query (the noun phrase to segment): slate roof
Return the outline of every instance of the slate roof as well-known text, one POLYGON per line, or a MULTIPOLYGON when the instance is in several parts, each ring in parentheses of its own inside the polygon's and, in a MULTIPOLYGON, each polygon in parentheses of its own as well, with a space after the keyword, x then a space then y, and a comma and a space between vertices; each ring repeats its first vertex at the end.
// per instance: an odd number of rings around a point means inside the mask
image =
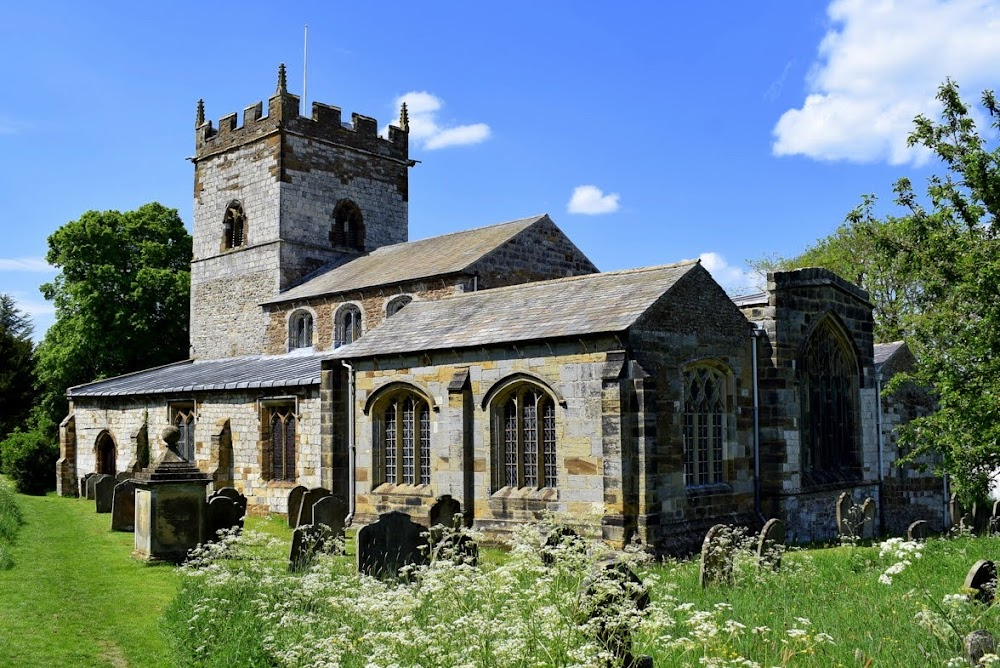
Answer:
POLYGON ((455 233, 382 247, 321 274, 262 303, 268 304, 338 293, 462 272, 474 263, 524 230, 548 216, 544 214, 532 217, 455 233))
POLYGON ((624 271, 592 274, 491 289, 430 301, 415 301, 353 343, 336 350, 330 358, 352 358, 428 350, 470 347, 492 344, 625 331, 657 300, 674 286, 679 279, 698 265, 697 260, 684 263, 624 271))
POLYGON ((768 301, 768 294, 765 292, 757 292, 749 294, 733 296, 731 299, 736 306, 741 308, 752 305, 764 304, 766 305, 768 301))
POLYGON ((886 362, 899 350, 906 345, 904 341, 898 341, 894 342, 878 344, 874 344, 874 364, 877 370, 886 362))
POLYGON ((187 393, 195 391, 209 391, 270 388, 316 385, 320 384, 320 365, 326 354, 296 352, 284 355, 264 356, 260 355, 208 360, 190 360, 73 387, 68 390, 69 397, 108 397, 112 396, 187 393))

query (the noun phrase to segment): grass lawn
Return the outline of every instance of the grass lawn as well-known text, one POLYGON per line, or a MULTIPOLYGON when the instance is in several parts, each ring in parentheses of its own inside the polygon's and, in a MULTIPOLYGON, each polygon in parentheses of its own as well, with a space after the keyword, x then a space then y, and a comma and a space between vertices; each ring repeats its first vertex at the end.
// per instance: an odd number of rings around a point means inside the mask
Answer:
POLYGON ((0 667, 60 667, 121 666, 152 667, 173 665, 171 646, 158 624, 161 612, 178 591, 179 579, 173 566, 150 566, 129 557, 134 543, 133 533, 110 532, 110 515, 94 513, 94 502, 51 496, 38 497, 19 495, 15 497, 25 521, 12 548, 14 568, 0 572, 0 667))

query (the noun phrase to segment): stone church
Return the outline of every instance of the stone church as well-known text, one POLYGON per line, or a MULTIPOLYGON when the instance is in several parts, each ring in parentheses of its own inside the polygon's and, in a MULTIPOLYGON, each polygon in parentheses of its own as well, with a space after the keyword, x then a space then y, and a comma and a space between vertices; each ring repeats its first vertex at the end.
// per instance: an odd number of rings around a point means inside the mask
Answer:
POLYGON ((602 274, 546 214, 410 242, 408 230, 408 114, 380 137, 376 120, 356 113, 345 123, 339 108, 313 102, 310 117, 300 115, 299 98, 287 91, 282 67, 276 93, 267 101, 221 118, 215 128, 198 105, 194 159, 194 253, 191 269, 190 360, 70 388, 71 411, 61 426, 60 494, 75 495, 82 475, 140 470, 163 451, 158 435, 167 424, 180 428, 182 452, 219 486, 238 487, 257 512, 284 513, 293 486, 325 487, 344 500, 355 526, 371 522, 381 513, 399 509, 425 525, 430 507, 444 494, 460 502, 467 523, 497 539, 519 524, 551 514, 614 543, 637 539, 662 551, 682 551, 699 542, 708 526, 720 522, 756 525, 773 516, 784 520, 792 540, 826 539, 835 534, 834 501, 843 492, 878 499, 885 530, 899 531, 917 517, 942 524, 942 480, 895 466, 894 427, 915 409, 879 396, 885 370, 904 369, 910 355, 903 344, 873 345, 872 305, 864 291, 826 270, 812 268, 770 274, 765 293, 731 299, 696 260, 602 274))

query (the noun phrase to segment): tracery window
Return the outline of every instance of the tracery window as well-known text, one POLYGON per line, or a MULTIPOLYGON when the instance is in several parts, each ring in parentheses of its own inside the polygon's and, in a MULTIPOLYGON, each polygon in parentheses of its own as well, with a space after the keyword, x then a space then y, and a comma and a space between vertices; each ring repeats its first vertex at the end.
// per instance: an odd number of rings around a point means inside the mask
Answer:
POLYGON ((684 477, 686 486, 704 485, 724 482, 724 464, 728 385, 725 374, 717 368, 706 365, 697 365, 683 372, 684 392, 683 433, 684 447, 684 477))
POLYGON ((361 319, 361 312, 359 308, 351 303, 340 308, 337 312, 335 319, 335 329, 334 348, 351 343, 360 338, 362 332, 361 319))
POLYGON ((555 405, 548 393, 533 385, 523 383, 497 397, 493 404, 493 436, 496 465, 494 487, 531 488, 553 487, 557 486, 556 433, 555 405))
POLYGON ((811 483, 833 482, 860 477, 860 469, 857 444, 857 406, 859 386, 856 358, 845 337, 831 321, 818 325, 805 346, 801 367, 803 402, 803 415, 802 470, 811 483))
POLYGON ((294 401, 270 403, 264 406, 263 446, 265 466, 269 467, 267 478, 276 481, 296 481, 296 437, 297 419, 294 401))
POLYGON ((412 301, 412 297, 408 295, 402 295, 392 299, 386 306, 386 317, 391 317, 412 301))
POLYGON ((171 402, 170 407, 170 422, 179 429, 178 452, 189 462, 195 462, 195 409, 194 402, 171 402))
POLYGON ((365 233, 364 224, 360 210, 352 201, 345 199, 338 202, 334 210, 330 236, 330 244, 335 247, 345 247, 364 251, 365 233))
POLYGON ((313 319, 311 314, 306 311, 301 311, 292 315, 289 321, 289 350, 308 347, 313 346, 313 319))
POLYGON ((239 201, 234 200, 227 205, 223 223, 223 245, 224 249, 231 249, 245 245, 246 235, 246 219, 242 205, 239 201))
POLYGON ((376 452, 381 454, 375 477, 376 484, 384 483, 414 485, 418 484, 425 485, 430 484, 431 478, 430 411, 427 401, 415 393, 403 390, 394 393, 378 404, 375 423, 376 452))

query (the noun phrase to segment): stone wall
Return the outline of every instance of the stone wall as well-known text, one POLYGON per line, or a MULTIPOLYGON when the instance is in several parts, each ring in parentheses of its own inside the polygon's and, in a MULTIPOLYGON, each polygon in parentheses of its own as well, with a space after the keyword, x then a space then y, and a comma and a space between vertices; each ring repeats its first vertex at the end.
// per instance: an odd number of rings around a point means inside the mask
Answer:
POLYGON ((95 470, 96 462, 95 446, 102 433, 108 432, 116 444, 116 471, 125 471, 137 458, 137 438, 144 426, 149 436, 150 460, 154 461, 166 449, 159 435, 170 422, 170 402, 194 401, 196 407, 195 436, 195 464, 205 473, 218 480, 231 480, 236 488, 246 495, 253 511, 286 513, 288 491, 297 484, 313 487, 321 486, 321 421, 319 387, 262 392, 199 393, 192 396, 109 398, 76 397, 73 416, 76 426, 76 476, 80 477, 95 470), (297 481, 267 481, 262 474, 264 467, 261 431, 262 404, 275 399, 297 400, 296 457, 297 481), (218 470, 220 435, 228 426, 232 448, 232 475, 218 470))

